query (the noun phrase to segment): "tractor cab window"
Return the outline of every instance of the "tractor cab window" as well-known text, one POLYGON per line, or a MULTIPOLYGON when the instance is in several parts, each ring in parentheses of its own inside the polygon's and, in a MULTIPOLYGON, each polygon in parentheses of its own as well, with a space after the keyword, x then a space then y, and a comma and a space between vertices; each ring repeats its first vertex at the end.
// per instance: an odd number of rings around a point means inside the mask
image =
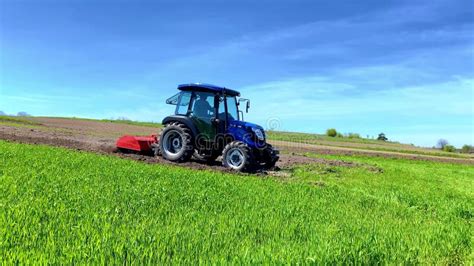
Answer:
POLYGON ((193 116, 205 119, 214 117, 214 94, 210 93, 201 92, 197 92, 195 93, 195 97, 193 100, 192 108, 191 108, 193 116))
POLYGON ((181 92, 179 96, 179 103, 177 106, 176 110, 176 114, 181 115, 187 115, 190 101, 191 99, 191 92, 181 92))
POLYGON ((178 93, 174 95, 166 100, 166 103, 172 105, 177 105, 178 103, 179 98, 181 94, 182 93, 178 93))
POLYGON ((190 116, 194 124, 200 133, 200 138, 209 141, 213 140, 216 134, 216 130, 215 126, 212 122, 212 120, 215 116, 214 101, 215 97, 213 93, 199 92, 194 92, 191 105, 191 111, 192 111, 190 116))
POLYGON ((239 120, 239 116, 238 112, 237 103, 236 97, 231 97, 227 96, 227 102, 228 116, 230 121, 235 120, 239 120))

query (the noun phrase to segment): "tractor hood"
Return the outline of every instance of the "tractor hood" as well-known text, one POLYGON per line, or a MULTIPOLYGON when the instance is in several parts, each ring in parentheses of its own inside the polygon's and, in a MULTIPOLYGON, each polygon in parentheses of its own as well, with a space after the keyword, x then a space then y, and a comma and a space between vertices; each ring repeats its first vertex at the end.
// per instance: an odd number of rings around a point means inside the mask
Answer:
POLYGON ((241 141, 245 143, 250 147, 255 148, 261 148, 266 146, 266 138, 264 130, 262 126, 248 122, 235 120, 229 122, 228 132, 233 136, 235 140, 241 141))
POLYGON ((248 122, 243 121, 233 120, 234 121, 230 121, 229 125, 230 127, 234 127, 246 129, 250 130, 255 129, 259 129, 263 132, 264 131, 263 127, 260 126, 256 124, 248 122))
POLYGON ((258 141, 262 141, 264 142, 266 138, 265 133, 263 127, 259 126, 259 125, 248 122, 243 121, 239 121, 233 120, 235 121, 231 121, 229 125, 231 129, 235 129, 245 134, 246 133, 251 133, 251 135, 255 136, 258 141))

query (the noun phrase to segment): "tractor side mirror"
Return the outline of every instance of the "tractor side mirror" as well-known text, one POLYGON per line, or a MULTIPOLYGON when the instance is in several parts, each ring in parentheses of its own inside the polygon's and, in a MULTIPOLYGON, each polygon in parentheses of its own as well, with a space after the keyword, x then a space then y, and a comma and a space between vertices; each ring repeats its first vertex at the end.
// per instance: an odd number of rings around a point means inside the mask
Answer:
POLYGON ((241 102, 246 102, 246 113, 248 113, 250 106, 250 100, 248 99, 240 98, 238 102, 239 106, 241 102))

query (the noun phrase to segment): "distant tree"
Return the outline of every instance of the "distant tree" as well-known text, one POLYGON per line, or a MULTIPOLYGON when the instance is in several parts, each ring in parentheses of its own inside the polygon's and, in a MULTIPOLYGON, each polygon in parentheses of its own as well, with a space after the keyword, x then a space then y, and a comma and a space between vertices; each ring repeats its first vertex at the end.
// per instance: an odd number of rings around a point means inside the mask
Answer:
POLYGON ((17 115, 18 116, 30 116, 27 112, 21 111, 22 112, 18 112, 17 115))
POLYGON ((337 133, 336 129, 332 128, 328 129, 327 128, 326 134, 327 136, 332 137, 336 137, 338 133, 337 133))
POLYGON ((461 150, 462 153, 473 153, 474 151, 474 147, 470 145, 467 145, 467 144, 463 146, 461 150))
POLYGON ((345 137, 342 135, 344 134, 342 134, 338 132, 336 136, 336 137, 341 138, 345 137))
POLYGON ((437 145, 438 148, 440 149, 444 149, 445 146, 449 144, 449 142, 445 139, 439 139, 437 145))
POLYGON ((444 146, 442 150, 448 152, 455 152, 456 150, 457 149, 453 146, 448 144, 444 146))
POLYGON ((119 117, 118 116, 117 120, 124 121, 132 121, 128 118, 123 116, 119 117))
POLYGON ((387 141, 388 139, 385 135, 384 133, 379 133, 381 134, 378 134, 377 140, 383 141, 387 141))

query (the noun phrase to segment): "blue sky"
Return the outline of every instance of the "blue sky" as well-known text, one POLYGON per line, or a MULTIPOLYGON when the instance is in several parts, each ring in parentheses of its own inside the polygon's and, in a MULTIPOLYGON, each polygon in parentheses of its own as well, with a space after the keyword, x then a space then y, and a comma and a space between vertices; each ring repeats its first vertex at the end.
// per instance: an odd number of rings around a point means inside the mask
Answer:
POLYGON ((240 90, 243 96, 252 100, 252 107, 245 119, 266 126, 272 120, 282 130, 320 133, 333 126, 342 132, 355 132, 372 137, 383 131, 392 140, 432 147, 440 137, 455 145, 474 144, 474 5, 472 1, 163 1, 22 1, 0 0, 0 110, 10 114, 25 111, 33 115, 102 118, 126 117, 134 120, 159 121, 174 110, 163 102, 176 91, 178 83, 205 82, 240 90))

